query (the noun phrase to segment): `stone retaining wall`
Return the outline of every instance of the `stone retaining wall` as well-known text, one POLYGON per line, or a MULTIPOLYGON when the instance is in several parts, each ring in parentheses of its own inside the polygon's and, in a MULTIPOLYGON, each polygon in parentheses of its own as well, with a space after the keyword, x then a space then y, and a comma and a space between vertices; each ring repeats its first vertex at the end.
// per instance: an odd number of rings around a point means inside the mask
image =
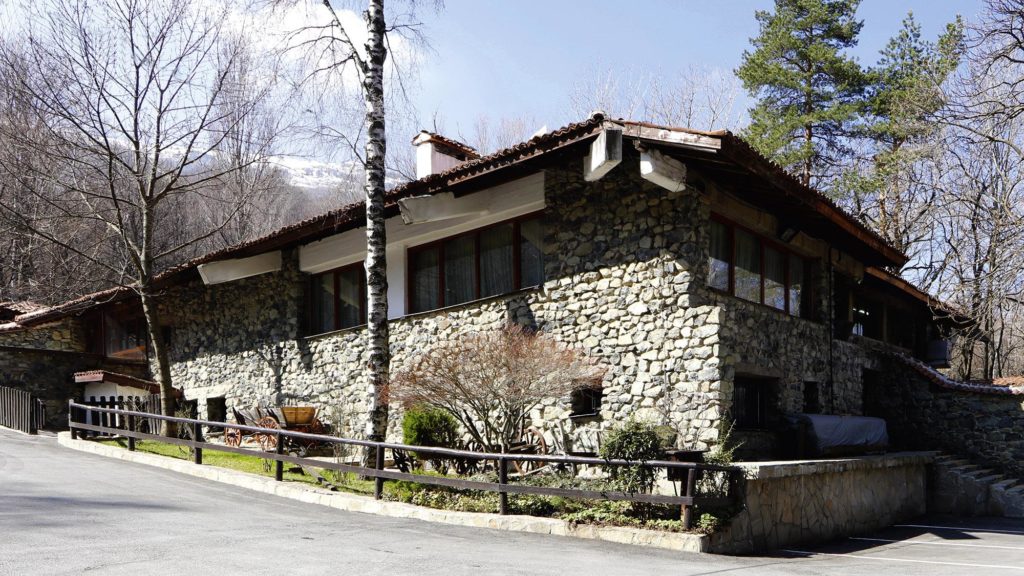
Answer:
POLYGON ((709 551, 717 553, 746 553, 766 551, 796 544, 810 544, 873 531, 924 514, 927 500, 927 466, 933 461, 934 453, 917 452, 832 460, 738 464, 744 471, 746 480, 741 484, 746 506, 726 528, 712 535, 709 551))
POLYGON ((872 404, 874 415, 887 419, 892 444, 905 449, 940 449, 1024 479, 1024 393, 1011 393, 1010 389, 998 390, 975 387, 939 386, 908 367, 905 363, 889 357, 884 363, 882 390, 876 393, 880 397, 872 404))

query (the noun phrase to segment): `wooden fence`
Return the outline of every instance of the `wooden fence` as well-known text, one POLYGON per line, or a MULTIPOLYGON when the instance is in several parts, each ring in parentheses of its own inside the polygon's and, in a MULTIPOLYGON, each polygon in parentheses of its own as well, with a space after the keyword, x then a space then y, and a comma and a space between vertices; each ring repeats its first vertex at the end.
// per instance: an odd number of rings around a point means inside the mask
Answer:
POLYGON ((45 406, 40 399, 36 398, 30 393, 24 390, 0 386, 0 426, 14 429, 29 434, 36 434, 38 430, 45 422, 45 406))
MULTIPOLYGON (((157 413, 160 411, 160 394, 151 394, 139 396, 92 396, 82 401, 81 405, 92 407, 157 413)), ((114 412, 93 411, 82 412, 79 408, 80 414, 76 415, 69 414, 69 418, 89 424, 93 424, 106 428, 115 429, 119 432, 105 432, 89 431, 85 435, 94 436, 110 436, 122 433, 128 426, 128 421, 126 417, 114 412)), ((131 424, 133 430, 141 432, 157 432, 159 428, 159 420, 148 418, 140 418, 131 424)), ((75 404, 70 404, 68 409, 73 411, 75 404)))
POLYGON ((508 493, 544 495, 587 500, 612 500, 681 506, 684 529, 692 527, 694 506, 720 508, 732 506, 738 497, 738 482, 742 476, 740 470, 735 467, 660 460, 643 462, 574 456, 477 452, 355 439, 213 421, 165 416, 154 413, 86 405, 69 402, 69 426, 73 439, 86 432, 119 435, 128 438, 128 449, 134 451, 136 439, 151 440, 192 448, 194 463, 202 464, 204 450, 213 450, 259 457, 275 461, 275 480, 282 481, 285 462, 355 474, 375 479, 375 499, 381 499, 385 480, 402 480, 459 489, 499 492, 499 514, 508 514, 508 493), (681 479, 678 495, 670 495, 538 486, 509 481, 509 463, 548 465, 645 468, 671 470, 681 479), (416 474, 385 468, 385 450, 411 452, 428 452, 434 457, 472 460, 483 463, 493 462, 498 481, 493 482, 452 477, 416 474), (356 446, 367 449, 374 462, 372 467, 306 458, 286 452, 287 445, 311 444, 356 446), (204 429, 230 430, 273 438, 274 452, 205 442, 204 429), (141 420, 174 422, 180 430, 186 430, 188 438, 168 437, 137 430, 136 422, 141 420), (698 479, 721 475, 724 494, 697 495, 698 479), (121 428, 88 423, 91 414, 107 414, 107 420, 123 424, 121 428))

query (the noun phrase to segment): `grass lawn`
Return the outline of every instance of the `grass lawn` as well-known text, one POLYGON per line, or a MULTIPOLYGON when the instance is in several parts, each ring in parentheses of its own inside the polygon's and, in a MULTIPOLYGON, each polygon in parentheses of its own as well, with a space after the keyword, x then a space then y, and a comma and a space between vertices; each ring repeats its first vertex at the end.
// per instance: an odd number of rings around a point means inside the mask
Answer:
MULTIPOLYGON (((209 465, 270 477, 274 476, 273 461, 261 457, 219 451, 206 447, 203 452, 203 465, 209 465)), ((360 494, 374 494, 374 484, 373 480, 363 480, 352 474, 338 474, 331 470, 322 470, 322 474, 338 488, 345 491, 360 494)), ((184 447, 157 441, 139 440, 136 444, 136 451, 185 460, 191 460, 189 450, 184 447)), ((299 467, 285 463, 284 480, 319 485, 316 477, 303 473, 299 467)), ((93 440, 99 443, 123 448, 127 448, 127 440, 110 438, 93 440)))

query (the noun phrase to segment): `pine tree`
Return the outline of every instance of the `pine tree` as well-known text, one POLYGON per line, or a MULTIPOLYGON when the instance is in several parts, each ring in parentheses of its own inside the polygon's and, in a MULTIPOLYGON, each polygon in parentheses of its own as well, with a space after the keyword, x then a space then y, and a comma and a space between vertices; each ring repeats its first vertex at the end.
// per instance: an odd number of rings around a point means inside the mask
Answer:
POLYGON ((901 28, 881 52, 879 63, 870 73, 872 85, 867 95, 865 115, 857 133, 866 140, 860 169, 855 165, 844 178, 840 186, 855 206, 855 210, 895 247, 909 254, 921 234, 926 233, 935 187, 923 179, 928 172, 923 169, 941 153, 940 126, 934 117, 947 104, 942 85, 959 64, 964 42, 963 22, 958 17, 935 42, 922 40, 920 27, 911 13, 904 20, 901 28))
POLYGON ((845 55, 843 51, 856 45, 862 23, 854 18, 860 0, 775 0, 775 12, 758 11, 754 14, 760 26, 759 36, 751 39, 754 51, 744 51, 742 64, 736 71, 744 86, 758 101, 750 111, 751 123, 744 135, 756 149, 797 175, 804 185, 817 185, 835 175, 848 150, 846 139, 850 125, 864 105, 864 91, 868 78, 857 61, 845 55))

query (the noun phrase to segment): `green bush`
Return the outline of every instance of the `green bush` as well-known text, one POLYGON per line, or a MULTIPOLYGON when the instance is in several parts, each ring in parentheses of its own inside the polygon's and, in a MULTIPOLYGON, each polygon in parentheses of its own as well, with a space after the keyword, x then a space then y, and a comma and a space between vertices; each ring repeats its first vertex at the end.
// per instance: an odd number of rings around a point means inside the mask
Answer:
MULTIPOLYGON (((659 459, 662 449, 661 440, 655 425, 631 419, 620 428, 611 430, 600 447, 599 454, 604 459, 620 459, 641 462, 659 459)), ((611 476, 613 484, 620 490, 631 493, 648 493, 653 489, 657 470, 645 467, 637 466, 623 467, 611 467, 611 476)))
MULTIPOLYGON (((447 411, 430 407, 415 407, 407 410, 402 420, 403 440, 405 444, 422 446, 451 448, 456 446, 459 440, 458 423, 447 411)), ((421 460, 430 460, 437 470, 447 470, 447 466, 445 461, 429 453, 417 452, 415 456, 421 460)))

